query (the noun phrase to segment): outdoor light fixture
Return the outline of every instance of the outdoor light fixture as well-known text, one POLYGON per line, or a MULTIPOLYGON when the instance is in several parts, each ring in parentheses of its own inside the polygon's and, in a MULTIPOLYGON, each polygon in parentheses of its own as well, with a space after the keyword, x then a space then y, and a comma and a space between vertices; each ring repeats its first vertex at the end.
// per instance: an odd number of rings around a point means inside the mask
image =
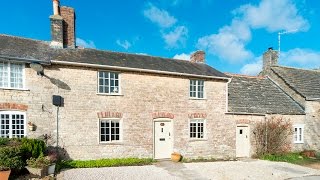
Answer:
POLYGON ((31 62, 30 67, 37 72, 37 75, 39 75, 43 76, 44 74, 44 69, 42 65, 37 63, 32 63, 31 62))

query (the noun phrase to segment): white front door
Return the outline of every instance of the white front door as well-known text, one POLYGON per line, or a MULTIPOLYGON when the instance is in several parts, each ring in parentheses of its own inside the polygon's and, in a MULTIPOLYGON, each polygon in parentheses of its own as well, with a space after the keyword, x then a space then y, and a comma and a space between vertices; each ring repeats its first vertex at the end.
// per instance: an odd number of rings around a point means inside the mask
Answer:
POLYGON ((173 140, 172 127, 172 123, 169 121, 155 121, 154 124, 154 158, 157 159, 161 159, 170 158, 173 151, 173 140))
POLYGON ((249 157, 250 155, 250 142, 249 131, 249 127, 243 126, 238 126, 236 129, 236 156, 239 157, 249 157))

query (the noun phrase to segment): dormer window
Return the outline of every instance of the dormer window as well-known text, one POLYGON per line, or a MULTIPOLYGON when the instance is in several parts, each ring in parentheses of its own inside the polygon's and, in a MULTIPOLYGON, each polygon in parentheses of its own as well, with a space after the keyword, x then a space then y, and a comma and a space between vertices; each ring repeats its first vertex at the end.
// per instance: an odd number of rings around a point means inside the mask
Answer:
POLYGON ((24 71, 25 65, 21 63, 11 63, 13 62, 0 61, 0 88, 19 89, 23 89, 24 87, 24 71))
POLYGON ((98 93, 109 94, 119 94, 120 92, 119 77, 119 73, 113 72, 99 71, 98 74, 98 93))

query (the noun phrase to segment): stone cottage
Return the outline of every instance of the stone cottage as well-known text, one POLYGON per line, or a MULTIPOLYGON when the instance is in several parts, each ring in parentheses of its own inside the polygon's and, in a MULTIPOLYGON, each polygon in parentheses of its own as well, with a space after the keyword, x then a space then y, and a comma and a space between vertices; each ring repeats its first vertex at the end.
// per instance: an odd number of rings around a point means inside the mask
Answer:
POLYGON ((228 74, 232 79, 228 87, 229 92, 228 101, 228 113, 237 124, 236 144, 237 156, 249 156, 255 153, 254 142, 254 134, 253 129, 256 122, 266 121, 275 116, 290 120, 293 126, 292 151, 311 150, 320 150, 320 71, 316 70, 309 70, 280 66, 277 64, 278 60, 277 52, 270 48, 263 56, 263 69, 259 76, 246 76, 242 75, 228 74))
POLYGON ((227 105, 227 84, 230 78, 205 63, 205 53, 197 50, 191 57, 191 61, 178 60, 149 56, 97 50, 77 47, 75 43, 75 34, 74 9, 67 7, 60 7, 59 1, 54 0, 54 15, 50 16, 52 41, 47 42, 0 34, 0 137, 31 137, 35 138, 46 135, 50 138, 50 144, 65 149, 71 159, 89 159, 127 157, 152 157, 156 159, 169 158, 172 152, 180 152, 186 157, 235 157, 234 126, 227 121, 225 113, 227 105))
POLYGON ((303 87, 305 82, 292 80, 291 68, 276 66, 268 51, 265 57, 264 77, 249 77, 223 74, 205 63, 205 53, 197 50, 188 61, 141 55, 107 51, 78 47, 75 42, 75 13, 73 8, 60 6, 58 0, 53 0, 54 13, 50 18, 52 40, 48 42, 7 35, 0 35, 0 136, 9 138, 16 137, 28 137, 37 138, 43 136, 50 137, 48 141, 50 145, 57 146, 65 150, 70 159, 91 159, 125 157, 149 157, 157 159, 170 158, 171 152, 178 152, 188 158, 202 157, 207 158, 221 158, 250 157, 254 151, 252 145, 252 128, 255 122, 262 121, 270 116, 279 115, 287 117, 295 122, 295 148, 319 148, 319 137, 317 133, 319 128, 319 92, 311 86, 319 82, 319 71, 308 71, 309 75, 304 78, 305 70, 295 70, 303 72, 297 76, 314 82, 303 87))

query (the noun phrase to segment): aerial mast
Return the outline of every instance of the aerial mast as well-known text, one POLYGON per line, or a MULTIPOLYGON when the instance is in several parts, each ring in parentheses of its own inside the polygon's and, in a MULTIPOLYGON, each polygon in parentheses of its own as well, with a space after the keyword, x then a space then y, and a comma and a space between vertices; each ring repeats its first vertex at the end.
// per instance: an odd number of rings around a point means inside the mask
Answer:
POLYGON ((281 35, 285 34, 294 33, 298 31, 298 29, 295 29, 286 31, 278 32, 278 56, 280 59, 281 47, 281 35))

